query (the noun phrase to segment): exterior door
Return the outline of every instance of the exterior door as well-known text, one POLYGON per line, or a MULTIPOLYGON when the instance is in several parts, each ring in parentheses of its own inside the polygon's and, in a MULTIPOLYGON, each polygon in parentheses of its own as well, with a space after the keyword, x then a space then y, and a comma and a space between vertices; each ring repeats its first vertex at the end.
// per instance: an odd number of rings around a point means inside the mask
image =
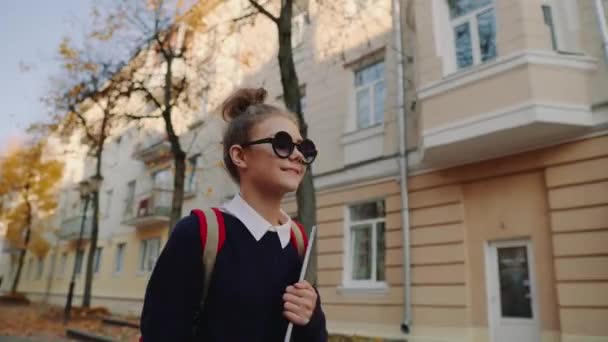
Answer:
POLYGON ((492 242, 487 245, 486 254, 486 280, 488 292, 488 308, 491 342, 540 342, 540 327, 539 312, 536 298, 535 279, 532 249, 530 241, 526 240, 514 241, 492 242))

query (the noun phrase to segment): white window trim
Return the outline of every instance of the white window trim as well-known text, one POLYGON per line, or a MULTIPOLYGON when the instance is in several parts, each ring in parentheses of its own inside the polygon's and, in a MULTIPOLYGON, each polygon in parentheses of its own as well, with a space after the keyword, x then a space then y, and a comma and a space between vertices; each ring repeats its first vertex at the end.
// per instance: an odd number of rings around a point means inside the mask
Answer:
MULTIPOLYGON (((339 292, 346 294, 350 293, 369 292, 370 290, 374 293, 385 293, 388 289, 388 285, 386 281, 368 280, 352 280, 352 257, 351 234, 351 228, 352 224, 349 207, 355 205, 363 203, 378 201, 383 199, 379 198, 350 203, 344 206, 344 217, 345 219, 343 247, 344 252, 343 259, 342 285, 338 289, 339 292)), ((357 221, 357 224, 373 223, 372 234, 372 252, 373 258, 371 274, 374 279, 377 274, 377 229, 375 224, 379 222, 385 222, 386 228, 386 216, 383 218, 379 218, 357 221)))

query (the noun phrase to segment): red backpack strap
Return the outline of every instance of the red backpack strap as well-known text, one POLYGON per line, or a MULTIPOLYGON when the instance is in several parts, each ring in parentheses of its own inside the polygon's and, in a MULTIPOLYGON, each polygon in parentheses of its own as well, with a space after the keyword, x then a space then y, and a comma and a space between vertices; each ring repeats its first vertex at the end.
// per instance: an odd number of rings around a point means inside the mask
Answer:
POLYGON ((198 217, 202 252, 202 259, 205 274, 200 305, 203 306, 207 296, 208 290, 215 264, 216 257, 223 246, 225 242, 225 225, 222 213, 216 208, 213 208, 205 210, 195 209, 191 212, 198 217))
POLYGON ((292 219, 291 224, 290 241, 291 243, 297 251, 300 258, 304 258, 304 256, 308 243, 308 239, 305 231, 303 226, 298 222, 292 219))

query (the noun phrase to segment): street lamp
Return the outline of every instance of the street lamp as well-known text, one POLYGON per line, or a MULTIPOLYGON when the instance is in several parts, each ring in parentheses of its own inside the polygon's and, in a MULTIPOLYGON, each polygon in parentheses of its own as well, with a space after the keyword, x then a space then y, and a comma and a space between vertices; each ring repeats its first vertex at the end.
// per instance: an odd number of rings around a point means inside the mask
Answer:
MULTIPOLYGON (((84 180, 79 183, 78 188, 81 200, 84 200, 83 214, 80 227, 79 236, 77 241, 76 256, 81 249, 81 247, 86 220, 86 216, 90 199, 92 193, 98 190, 102 180, 102 176, 94 176, 86 180, 84 180)), ((70 318, 70 313, 71 311, 73 294, 75 282, 75 277, 78 264, 77 263, 77 256, 75 260, 69 288, 68 295, 64 312, 64 324, 67 324, 70 318)), ((82 265, 82 259, 81 261, 81 267, 82 265)))

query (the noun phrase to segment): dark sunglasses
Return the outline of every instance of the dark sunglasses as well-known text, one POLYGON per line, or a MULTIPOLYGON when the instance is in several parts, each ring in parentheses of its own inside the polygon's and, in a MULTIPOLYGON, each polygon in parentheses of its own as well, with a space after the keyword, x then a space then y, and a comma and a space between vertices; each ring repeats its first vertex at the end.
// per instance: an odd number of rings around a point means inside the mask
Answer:
POLYGON ((318 153, 315 144, 309 139, 305 139, 298 143, 295 143, 289 133, 282 131, 278 131, 273 138, 268 138, 252 141, 240 145, 244 148, 254 145, 259 144, 271 143, 275 154, 280 158, 285 159, 290 157, 296 147, 304 157, 303 163, 308 165, 314 161, 318 153))

